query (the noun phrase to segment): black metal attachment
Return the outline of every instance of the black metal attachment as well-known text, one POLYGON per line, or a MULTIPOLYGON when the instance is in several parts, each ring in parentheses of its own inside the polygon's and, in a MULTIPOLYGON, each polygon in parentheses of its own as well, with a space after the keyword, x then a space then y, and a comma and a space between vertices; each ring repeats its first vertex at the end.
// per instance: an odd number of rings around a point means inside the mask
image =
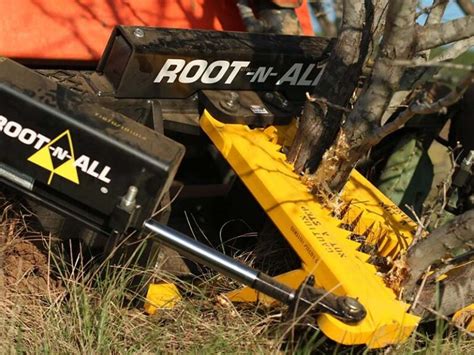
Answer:
POLYGON ((202 90, 199 94, 199 98, 204 108, 210 112, 212 116, 217 118, 222 122, 226 123, 243 124, 253 127, 265 127, 272 124, 279 125, 289 124, 292 118, 296 117, 300 113, 302 104, 300 105, 290 102, 277 92, 273 92, 259 93, 251 91, 202 90))
POLYGON ((106 108, 87 96, 81 95, 11 60, 1 59, 0 67, 0 179, 6 183, 45 205, 79 221, 91 229, 108 234, 114 231, 124 232, 127 227, 139 227, 155 210, 163 195, 169 188, 184 154, 183 146, 159 133, 119 113, 106 108), (136 187, 135 206, 132 210, 121 203, 132 186, 136 187))
POLYGON ((233 279, 249 286, 285 304, 289 305, 291 314, 298 315, 306 313, 313 316, 322 313, 327 313, 347 323, 354 323, 363 319, 366 315, 366 309, 354 298, 342 296, 337 296, 323 289, 314 287, 314 277, 304 282, 296 291, 260 271, 251 268, 230 257, 223 254, 169 227, 152 220, 147 220, 142 227, 152 235, 156 240, 177 251, 192 260, 205 265, 233 279))
POLYGON ((347 323, 355 323, 365 318, 366 311, 362 304, 355 298, 344 296, 338 296, 314 285, 314 277, 310 276, 295 292, 296 296, 291 303, 287 314, 294 319, 302 317, 306 314, 310 316, 321 313, 327 313, 347 323))
POLYGON ((117 26, 114 30, 99 64, 97 70, 109 84, 113 91, 112 95, 118 98, 169 98, 180 99, 188 97, 200 90, 223 90, 280 91, 290 100, 304 101, 306 92, 311 91, 321 67, 317 65, 327 59, 334 42, 326 38, 310 36, 301 36, 194 30, 165 29, 159 28, 117 26))

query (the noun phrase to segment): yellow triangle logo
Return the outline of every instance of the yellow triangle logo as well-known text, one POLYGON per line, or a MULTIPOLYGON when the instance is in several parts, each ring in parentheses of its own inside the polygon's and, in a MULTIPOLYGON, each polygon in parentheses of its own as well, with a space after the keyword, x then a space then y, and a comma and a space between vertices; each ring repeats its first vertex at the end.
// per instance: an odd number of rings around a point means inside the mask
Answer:
POLYGON ((50 171, 54 171, 54 168, 51 155, 49 149, 49 147, 44 147, 27 159, 29 161, 38 165, 50 171))
POLYGON ((79 180, 76 166, 75 165, 75 158, 71 135, 68 129, 66 130, 28 158, 29 161, 51 172, 50 176, 48 180, 48 185, 51 184, 53 176, 56 174, 74 183, 79 184, 79 180), (51 150, 55 151, 56 147, 51 147, 63 137, 67 138, 69 150, 69 156, 66 161, 59 166, 55 168, 51 154, 51 150))
POLYGON ((54 170, 54 174, 61 176, 77 184, 79 184, 78 173, 77 175, 77 170, 74 164, 76 162, 72 159, 70 159, 63 164, 58 167, 54 170))

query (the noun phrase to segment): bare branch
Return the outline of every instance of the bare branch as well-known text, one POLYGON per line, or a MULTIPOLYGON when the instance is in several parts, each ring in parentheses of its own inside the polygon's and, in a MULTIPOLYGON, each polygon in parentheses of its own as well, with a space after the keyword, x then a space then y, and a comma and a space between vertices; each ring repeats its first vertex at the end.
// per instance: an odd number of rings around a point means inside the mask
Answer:
POLYGON ((441 62, 444 61, 450 60, 456 58, 468 50, 472 47, 474 47, 474 36, 469 38, 468 38, 454 43, 451 47, 447 49, 439 55, 434 58, 433 61, 441 62))
POLYGON ((329 37, 333 37, 337 36, 337 29, 335 23, 329 20, 321 0, 316 0, 309 3, 314 12, 316 18, 322 30, 324 35, 329 37))
MULTIPOLYGON (((427 14, 429 15, 434 13, 436 18, 437 17, 439 12, 434 9, 438 8, 441 5, 445 6, 443 7, 445 8, 449 0, 434 0, 432 5, 430 6, 421 8, 419 12, 417 14, 417 18, 423 15, 427 14)), ((439 20, 435 20, 431 23, 436 23, 440 22, 442 15, 441 13, 441 18, 440 16, 439 20)), ((429 20, 428 17, 424 25, 428 24, 429 20)), ((444 13, 444 9, 443 8, 443 11, 444 13)))
POLYGON ((418 42, 417 45, 417 51, 420 51, 437 47, 446 44, 457 41, 474 36, 474 16, 467 16, 462 18, 453 20, 445 23, 429 25, 418 28, 417 33, 418 42))
POLYGON ((368 142, 371 144, 377 144, 381 139, 397 130, 416 114, 428 114, 437 112, 457 102, 468 88, 474 81, 474 73, 471 73, 468 77, 461 82, 454 90, 444 97, 433 103, 424 102, 420 103, 416 101, 409 105, 409 107, 401 113, 392 121, 379 128, 375 133, 368 138, 368 142))
POLYGON ((329 182, 331 189, 339 191, 344 185, 353 167, 367 152, 371 147, 366 144, 368 135, 378 126, 383 114, 388 106, 393 93, 399 88, 400 79, 403 73, 403 68, 391 65, 394 59, 411 59, 414 55, 415 25, 416 5, 418 0, 389 0, 383 39, 376 59, 371 77, 367 81, 364 92, 357 100, 353 109, 342 126, 336 142, 326 153, 326 157, 335 157, 322 160, 317 172, 317 180, 327 180, 327 176, 332 176, 329 182))
POLYGON ((336 20, 335 18, 336 27, 339 29, 341 26, 342 21, 343 17, 343 9, 344 5, 343 4, 344 0, 334 0, 333 2, 333 6, 335 14, 336 20))
MULTIPOLYGON (((459 325, 446 315, 450 316, 458 310, 470 304, 470 298, 472 301, 472 278, 474 275, 472 266, 470 269, 463 269, 465 275, 455 275, 455 278, 449 278, 447 282, 442 282, 444 286, 440 286, 439 289, 443 288, 442 300, 438 300, 436 286, 436 284, 433 286, 423 295, 429 305, 422 304, 418 307, 426 310, 429 315, 422 318, 427 319, 432 319, 441 318, 449 324, 468 336, 473 337, 474 333, 459 325), (450 296, 448 300, 446 295, 450 296), (470 288, 471 293, 468 292, 470 288)), ((414 314, 420 314, 420 311, 416 310, 414 314)))
POLYGON ((457 2, 460 7, 464 12, 467 15, 474 15, 474 3, 471 1, 473 0, 457 0, 457 2))
POLYGON ((440 23, 443 15, 447 6, 449 1, 447 0, 435 0, 433 3, 432 7, 430 9, 426 20, 425 25, 429 25, 436 24, 440 23))
MULTIPOLYGON (((411 92, 415 84, 423 75, 427 70, 427 68, 420 67, 418 68, 405 71, 400 84, 400 90, 394 93, 391 99, 390 104, 386 111, 385 111, 381 120, 381 125, 388 121, 390 117, 394 114, 397 109, 406 99, 411 92)), ((427 9, 428 15, 425 22, 425 25, 431 25, 440 23, 449 0, 434 0, 432 6, 427 9)), ((431 51, 427 50, 416 54, 414 57, 422 62, 428 60, 431 51)))
POLYGON ((415 59, 413 60, 394 60, 392 65, 396 65, 410 67, 410 66, 415 67, 428 67, 447 68, 454 69, 471 71, 474 69, 474 65, 463 64, 459 64, 447 62, 441 62, 437 60, 431 61, 424 61, 415 59))
POLYGON ((376 52, 376 50, 379 46, 385 26, 386 15, 388 8, 388 0, 379 0, 374 2, 374 18, 372 28, 372 39, 370 43, 369 54, 367 57, 365 66, 367 66, 367 61, 372 61, 376 52))
MULTIPOLYGON (((413 39, 415 34, 415 13, 416 1, 409 1, 398 0, 394 1, 390 1, 387 17, 383 41, 379 55, 375 63, 373 73, 366 91, 357 101, 355 106, 346 123, 353 127, 347 127, 351 131, 364 121, 373 125, 379 122, 389 103, 393 92, 398 88, 400 79, 403 73, 403 68, 393 66, 392 61, 396 59, 409 59, 413 56, 411 39, 413 39)), ((360 127, 361 133, 365 131, 367 127, 360 127)))

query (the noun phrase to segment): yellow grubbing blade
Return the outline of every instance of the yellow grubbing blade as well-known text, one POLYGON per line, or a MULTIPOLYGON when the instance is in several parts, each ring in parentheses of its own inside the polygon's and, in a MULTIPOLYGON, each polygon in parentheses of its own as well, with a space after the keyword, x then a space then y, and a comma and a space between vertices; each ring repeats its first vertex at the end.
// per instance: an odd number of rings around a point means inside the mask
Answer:
MULTIPOLYGON (((407 312, 409 305, 399 300, 393 290, 388 287, 374 265, 368 263, 370 256, 358 249, 362 246, 354 236, 364 239, 364 244, 372 246, 381 256, 394 258, 411 244, 416 225, 396 206, 362 176, 354 170, 342 193, 340 205, 328 207, 318 202, 286 161, 286 157, 281 151, 282 143, 291 136, 291 126, 272 126, 265 129, 252 129, 245 125, 220 123, 205 110, 201 120, 201 126, 253 195, 301 259, 301 268, 277 277, 278 280, 294 288, 298 287, 306 276, 314 274, 318 286, 336 294, 357 298, 367 308, 367 317, 356 325, 346 324, 327 314, 319 316, 317 322, 322 331, 330 338, 342 344, 366 344, 373 349, 400 342, 408 337, 418 324, 419 318, 407 312)), ((228 294, 233 301, 251 302, 262 298, 254 291, 246 288, 228 294)))

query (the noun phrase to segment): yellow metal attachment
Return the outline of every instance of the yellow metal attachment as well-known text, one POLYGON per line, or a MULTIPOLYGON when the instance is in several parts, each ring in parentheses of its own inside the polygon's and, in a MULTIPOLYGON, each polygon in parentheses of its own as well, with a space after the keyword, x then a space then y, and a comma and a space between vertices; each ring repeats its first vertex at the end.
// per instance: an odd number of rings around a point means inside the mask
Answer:
POLYGON ((174 284, 170 283, 166 283, 162 283, 152 284, 149 285, 146 297, 146 302, 144 306, 145 312, 151 315, 155 314, 158 309, 170 309, 175 307, 177 303, 181 300, 181 296, 178 289, 174 284))
POLYGON ((455 313, 453 317, 453 322, 459 326, 464 328, 468 331, 470 332, 474 332, 474 304, 472 304, 455 313))
MULTIPOLYGON (((292 287, 297 287, 306 276, 311 274, 315 276, 317 285, 333 293, 357 298, 367 309, 367 318, 355 325, 348 325, 328 315, 321 315, 317 320, 319 327, 328 337, 342 344, 365 344, 373 348, 401 342, 409 336, 419 322, 419 318, 406 312, 409 306, 398 299, 396 294, 386 286, 375 266, 369 263, 370 255, 360 251, 361 243, 377 252, 379 256, 394 258, 412 242, 415 225, 406 215, 362 176, 354 170, 338 201, 325 203, 318 202, 286 161, 286 156, 281 152, 282 144, 288 144, 295 126, 275 126, 264 129, 251 129, 247 126, 234 124, 223 124, 212 117, 208 112, 204 112, 201 121, 201 126, 299 256, 301 260, 301 269, 278 276, 279 280, 292 287)), ((255 301, 259 296, 248 288, 229 294, 233 301, 255 301)))

